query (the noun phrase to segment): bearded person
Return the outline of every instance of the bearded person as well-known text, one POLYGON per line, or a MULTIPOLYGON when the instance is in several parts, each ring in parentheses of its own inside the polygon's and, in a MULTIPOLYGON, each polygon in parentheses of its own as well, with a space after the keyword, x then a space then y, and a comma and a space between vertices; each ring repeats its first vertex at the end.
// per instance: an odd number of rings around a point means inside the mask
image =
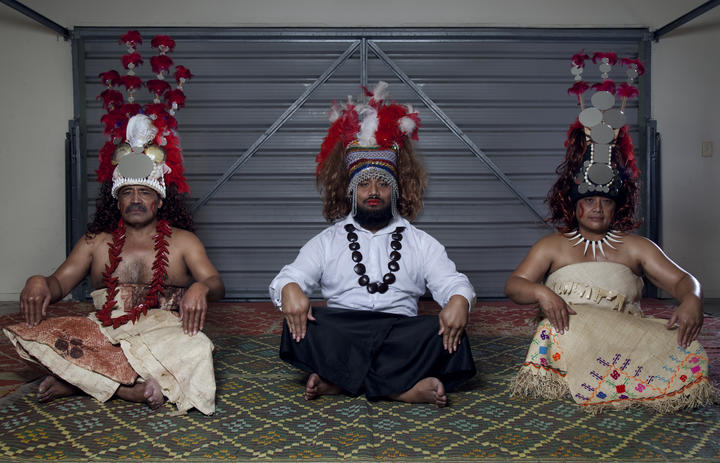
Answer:
MULTIPOLYGON (((178 102, 168 101, 166 109, 159 99, 171 92, 177 97, 182 94, 181 84, 189 74, 184 68, 177 75, 178 89, 148 84, 148 88, 166 88, 155 94, 155 102, 142 108, 134 103, 133 90, 139 86, 135 79, 125 79, 130 96, 128 104, 112 85, 122 80, 114 70, 100 75, 109 88, 102 94, 108 113, 103 119, 110 139, 101 150, 98 178, 102 185, 93 221, 63 264, 49 277, 38 275, 29 278, 20 296, 20 311, 26 321, 3 329, 22 358, 43 365, 50 373, 38 386, 38 400, 42 402, 82 392, 104 402, 114 396, 130 401, 146 403, 155 410, 168 398, 182 413, 194 407, 207 415, 215 412, 215 383, 212 358, 213 344, 202 332, 207 310, 207 302, 220 299, 224 294, 224 286, 198 238, 192 233, 193 221, 186 204, 187 186, 182 174, 182 163, 173 114, 178 102), (45 319, 48 306, 65 296, 88 275, 95 290, 91 295, 97 311, 86 317, 61 317, 45 319)), ((122 37, 132 51, 123 62, 129 64, 139 61, 133 46, 142 42, 138 33, 131 32, 122 37)), ((175 45, 168 36, 153 38, 163 56, 175 45)), ((167 57, 158 64, 153 60, 154 71, 162 78, 167 70, 167 57)))
POLYGON ((577 81, 569 91, 578 95, 583 110, 568 132, 566 158, 557 170, 559 177, 548 196, 552 217, 558 231, 538 241, 508 279, 505 289, 508 297, 518 304, 538 304, 543 316, 521 369, 511 387, 512 395, 551 398, 571 396, 585 411, 596 412, 609 408, 621 409, 633 406, 645 406, 663 412, 705 405, 717 400, 717 391, 708 380, 708 356, 696 339, 703 325, 702 294, 699 282, 667 257, 658 246, 649 240, 631 233, 638 225, 635 215, 638 195, 638 172, 623 112, 626 99, 638 94, 631 82, 643 72, 642 64, 634 59, 620 59, 613 53, 596 53, 592 59, 599 64, 603 80, 593 86, 592 107, 583 108, 582 94, 590 87, 580 78, 587 56, 581 53, 572 57, 572 72, 577 81), (670 319, 663 320, 643 316, 640 304, 644 277, 680 302, 670 319), (619 62, 626 67, 627 82, 617 87, 608 77, 609 68, 619 62), (623 98, 621 108, 614 108, 616 95, 623 98))
POLYGON ((440 407, 447 405, 447 393, 476 373, 468 340, 464 330, 476 295, 466 276, 458 272, 439 242, 410 223, 422 209, 422 196, 427 181, 425 172, 415 156, 411 138, 417 138, 419 118, 413 108, 384 102, 387 83, 380 82, 366 105, 354 105, 351 101, 331 111, 331 125, 317 158, 317 182, 324 196, 323 211, 325 218, 334 223, 303 246, 294 262, 284 267, 270 285, 270 298, 282 310, 285 319, 280 350, 281 359, 309 373, 304 396, 309 400, 325 394, 365 395, 371 400, 383 398, 407 402, 433 403, 440 407), (427 289, 443 308, 438 316, 418 316, 418 300, 427 289), (308 298, 318 287, 327 301, 327 307, 312 307, 308 298))

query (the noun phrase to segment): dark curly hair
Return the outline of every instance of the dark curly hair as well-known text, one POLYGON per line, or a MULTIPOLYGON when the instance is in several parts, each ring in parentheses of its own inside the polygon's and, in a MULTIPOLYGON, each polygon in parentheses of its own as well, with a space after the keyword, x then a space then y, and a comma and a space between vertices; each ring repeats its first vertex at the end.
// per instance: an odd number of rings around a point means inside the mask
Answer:
MULTIPOLYGON (((323 195, 323 215, 328 221, 333 222, 350 214, 352 197, 348 195, 349 177, 344 158, 344 149, 341 143, 337 143, 319 171, 316 179, 318 188, 323 195)), ((411 221, 419 214, 423 207, 423 196, 424 190, 427 185, 427 173, 415 154, 412 142, 406 137, 402 147, 397 155, 396 162, 398 174, 398 182, 399 196, 397 208, 400 215, 411 221)))
MULTIPOLYGON (((559 177, 549 192, 546 201, 549 204, 551 215, 547 220, 562 232, 568 232, 578 227, 578 222, 575 213, 575 202, 571 197, 571 191, 575 186, 574 175, 579 171, 587 145, 587 138, 583 126, 576 120, 569 128, 566 143, 566 156, 564 162, 555 170, 559 177)), ((612 228, 619 231, 629 231, 638 227, 641 222, 635 218, 636 208, 639 192, 638 170, 633 152, 633 144, 625 125, 619 131, 614 149, 615 157, 618 163, 616 167, 623 180, 619 197, 616 201, 616 208, 612 228)))
MULTIPOLYGON (((88 225, 87 230, 87 235, 91 236, 104 232, 111 233, 116 227, 121 215, 117 204, 117 200, 112 196, 112 182, 104 182, 101 186, 100 193, 96 201, 96 210, 92 220, 88 225)), ((163 204, 158 213, 158 218, 167 220, 173 227, 184 229, 190 231, 194 231, 194 224, 191 212, 187 204, 187 193, 180 194, 174 184, 169 184, 166 189, 166 198, 163 199, 163 204)))

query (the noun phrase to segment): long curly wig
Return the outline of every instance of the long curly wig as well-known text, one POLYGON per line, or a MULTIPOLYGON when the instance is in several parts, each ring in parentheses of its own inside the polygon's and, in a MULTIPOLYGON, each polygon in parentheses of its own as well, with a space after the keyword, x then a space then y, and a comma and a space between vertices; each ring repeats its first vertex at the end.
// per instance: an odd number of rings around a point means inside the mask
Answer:
MULTIPOLYGON (((323 196, 323 215, 330 223, 347 216, 352 208, 352 196, 348 194, 349 176, 344 157, 345 151, 342 143, 338 142, 319 170, 316 179, 318 188, 323 196)), ((402 147, 397 155, 396 162, 398 173, 398 183, 399 195, 397 207, 398 213, 410 221, 414 220, 423 208, 423 195, 427 182, 427 172, 415 154, 413 143, 406 136, 402 147)))
MULTIPOLYGON (((88 225, 87 230, 87 235, 90 236, 105 232, 110 233, 116 228, 117 224, 121 217, 117 201, 112 195, 112 182, 102 182, 100 193, 96 201, 96 210, 92 220, 88 225)), ((158 218, 166 220, 174 227, 184 229, 190 231, 194 231, 194 222, 189 208, 187 202, 187 193, 179 193, 176 184, 169 184, 166 189, 166 198, 163 199, 163 204, 158 213, 158 218)))
MULTIPOLYGON (((587 146, 587 138, 581 123, 576 120, 569 128, 566 143, 566 156, 564 161, 556 170, 558 179, 550 190, 546 202, 549 204, 551 215, 547 220, 563 233, 578 228, 578 222, 575 213, 575 202, 571 197, 571 190, 575 185, 574 176, 580 169, 587 146)), ((629 231, 638 227, 641 223, 635 216, 639 190, 639 173, 634 155, 632 140, 627 131, 627 126, 623 126, 619 131, 614 151, 617 163, 616 168, 623 181, 619 197, 616 201, 616 207, 614 220, 612 228, 619 231, 629 231)))

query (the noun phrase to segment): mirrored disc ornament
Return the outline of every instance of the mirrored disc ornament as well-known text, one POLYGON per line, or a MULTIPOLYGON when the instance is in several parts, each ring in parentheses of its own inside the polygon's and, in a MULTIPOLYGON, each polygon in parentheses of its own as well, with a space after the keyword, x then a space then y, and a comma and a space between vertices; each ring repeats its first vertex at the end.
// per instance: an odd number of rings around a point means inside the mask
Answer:
POLYGON ((594 142, 601 144, 607 144, 611 143, 614 138, 614 132, 612 128, 608 124, 602 123, 592 128, 591 129, 591 137, 594 142))
POLYGON ((602 122, 603 116, 602 112, 598 109, 594 107, 589 107, 580 112, 579 116, 579 120, 583 126, 590 128, 594 127, 602 122))
POLYGON ((633 80, 638 77, 638 71, 635 69, 631 69, 628 69, 626 73, 627 77, 631 80, 633 80))
POLYGON ((614 175, 613 170, 610 165, 603 163, 596 163, 587 168, 587 178, 593 183, 597 185, 604 185, 608 183, 613 179, 614 175))
POLYGON ((626 118, 623 112, 618 108, 614 108, 606 111, 603 115, 603 121, 610 125, 614 129, 618 129, 625 125, 626 121, 626 118))
POLYGON ((115 149, 113 154, 112 161, 111 160, 112 165, 117 165, 120 159, 125 156, 132 152, 131 146, 127 143, 120 143, 115 149))
POLYGON ((591 96, 591 101, 594 106, 602 111, 612 108, 615 103, 615 99, 614 95, 607 91, 599 91, 591 96))
POLYGON ((598 66, 598 70, 602 73, 605 74, 611 71, 612 68, 610 64, 608 63, 603 62, 598 66))
POLYGON ((120 174, 124 177, 134 179, 140 179, 148 177, 151 173, 154 167, 153 161, 147 156, 143 154, 132 153, 122 157, 118 163, 118 167, 120 174))
POLYGON ((156 163, 162 163, 165 159, 166 155, 164 150, 158 146, 153 144, 146 147, 144 152, 148 156, 156 163))
POLYGON ((605 144, 592 144, 593 153, 593 157, 596 162, 600 162, 611 163, 611 145, 605 144))

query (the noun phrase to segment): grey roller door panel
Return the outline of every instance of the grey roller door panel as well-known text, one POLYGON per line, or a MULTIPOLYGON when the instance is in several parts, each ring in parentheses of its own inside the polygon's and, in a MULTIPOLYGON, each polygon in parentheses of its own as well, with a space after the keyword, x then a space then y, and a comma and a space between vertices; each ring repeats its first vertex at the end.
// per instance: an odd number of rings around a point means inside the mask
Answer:
MULTIPOLYGON (((621 29, 609 31, 450 29, 447 36, 439 29, 404 32, 380 30, 347 35, 331 30, 240 30, 210 29, 188 30, 180 28, 175 31, 177 46, 171 57, 196 75, 185 87, 188 105, 177 114, 192 202, 202 198, 236 161, 311 84, 358 38, 373 40, 445 113, 513 183, 514 187, 544 214, 547 210, 544 200, 564 153, 565 132, 579 110, 566 91, 572 82, 568 57, 580 50, 613 50, 623 56, 637 56, 642 31, 621 29)), ((360 93, 361 52, 357 51, 338 69, 196 213, 197 232, 222 275, 230 298, 267 299, 267 284, 282 265, 291 262, 304 242, 327 226, 321 215, 321 205, 314 178, 314 159, 328 127, 327 112, 331 101, 360 93)), ((366 63, 369 85, 381 79, 389 81, 392 99, 415 105, 423 119, 418 148, 430 177, 424 209, 415 223, 443 242, 460 270, 468 274, 480 297, 501 297, 505 279, 535 241, 549 231, 505 185, 425 106, 411 88, 404 85, 382 61, 369 52, 366 63)), ((117 42, 118 33, 79 28, 83 52, 80 56, 84 78, 79 96, 83 111, 88 217, 93 213, 98 186, 94 180, 98 150, 105 140, 99 121, 103 111, 96 95, 103 91, 96 74, 118 66, 123 49, 117 42)), ((638 102, 631 101, 626 110, 633 138, 638 141, 638 102)), ((150 32, 141 31, 148 42, 139 49, 146 62, 137 74, 149 79, 150 32)), ((622 69, 616 68, 611 77, 621 83, 622 69)))

